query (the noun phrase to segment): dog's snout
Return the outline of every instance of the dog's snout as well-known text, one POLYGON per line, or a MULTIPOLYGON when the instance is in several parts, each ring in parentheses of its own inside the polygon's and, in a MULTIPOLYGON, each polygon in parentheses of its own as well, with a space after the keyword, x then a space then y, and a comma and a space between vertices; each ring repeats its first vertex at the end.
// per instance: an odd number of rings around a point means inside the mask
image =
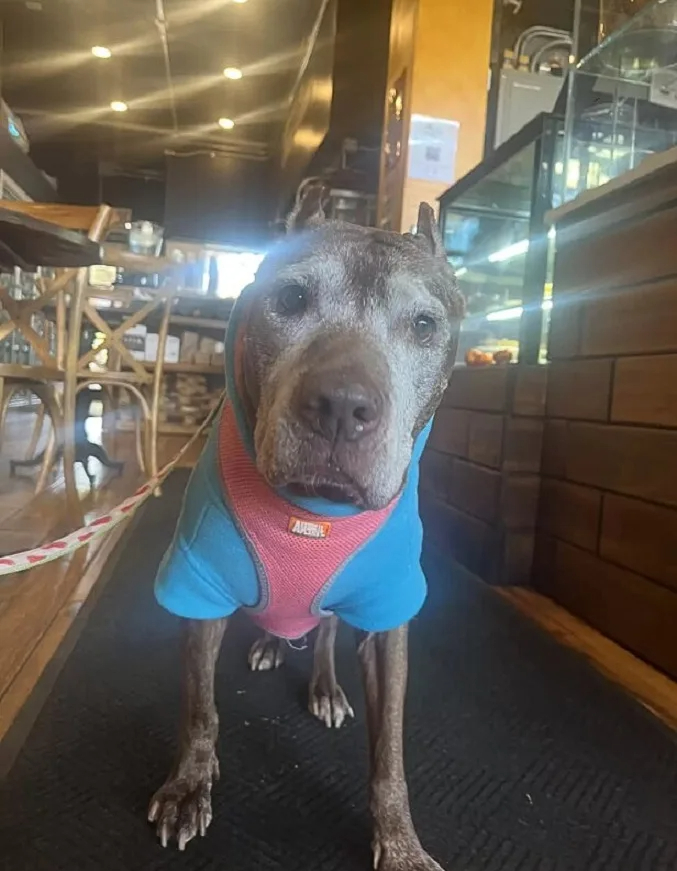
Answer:
POLYGON ((383 398, 377 387, 366 378, 356 379, 339 372, 335 374, 311 375, 306 377, 298 395, 298 415, 315 432, 332 442, 341 439, 348 441, 357 441, 376 429, 381 419, 383 411, 383 398))

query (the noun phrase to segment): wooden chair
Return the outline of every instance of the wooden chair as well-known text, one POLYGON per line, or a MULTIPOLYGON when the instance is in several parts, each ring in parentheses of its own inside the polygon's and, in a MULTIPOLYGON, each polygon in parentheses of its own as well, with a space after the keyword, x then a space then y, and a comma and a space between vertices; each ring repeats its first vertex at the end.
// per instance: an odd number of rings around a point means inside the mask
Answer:
MULTIPOLYGON (((87 297, 86 288, 80 279, 70 309, 70 335, 79 336, 86 320, 103 335, 103 342, 95 349, 90 349, 81 355, 75 342, 69 342, 66 375, 64 412, 66 431, 70 434, 74 429, 76 396, 94 384, 101 385, 104 389, 125 391, 136 400, 138 412, 136 423, 136 447, 138 463, 142 471, 152 477, 158 472, 157 448, 160 401, 162 390, 165 351, 172 305, 175 290, 166 288, 155 292, 152 299, 143 303, 135 310, 120 315, 115 309, 97 310, 87 297), (136 359, 124 343, 124 336, 127 331, 153 317, 159 317, 157 360, 152 365, 136 359), (102 351, 108 351, 108 364, 105 370, 90 368, 102 351), (111 314, 121 318, 121 323, 114 327, 108 322, 111 314)), ((69 453, 65 450, 65 462, 69 462, 69 453)))
MULTIPOLYGON (((122 312, 118 309, 96 309, 88 296, 86 270, 78 273, 69 314, 69 336, 79 336, 86 320, 103 335, 103 344, 80 355, 74 341, 69 342, 66 366, 67 372, 64 409, 67 432, 72 432, 71 423, 74 419, 75 399, 79 392, 96 383, 109 391, 125 391, 136 400, 139 413, 136 422, 136 446, 138 463, 142 471, 152 477, 158 472, 158 429, 164 370, 164 359, 172 307, 182 275, 183 268, 167 258, 138 255, 112 246, 103 246, 102 264, 128 268, 131 272, 164 275, 162 288, 143 288, 152 298, 122 312), (159 317, 157 360, 151 364, 136 359, 124 343, 125 332, 152 319, 157 323, 159 317), (89 368, 103 350, 108 351, 108 365, 105 371, 89 368), (109 324, 110 317, 121 318, 121 322, 114 327, 109 324)), ((101 298, 101 293, 97 291, 92 294, 101 298)))

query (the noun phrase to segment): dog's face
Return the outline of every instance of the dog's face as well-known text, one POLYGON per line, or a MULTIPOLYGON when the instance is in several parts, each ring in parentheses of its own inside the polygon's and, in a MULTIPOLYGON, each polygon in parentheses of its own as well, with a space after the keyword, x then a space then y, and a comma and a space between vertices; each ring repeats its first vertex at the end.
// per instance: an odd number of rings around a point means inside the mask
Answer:
POLYGON ((414 441, 434 412, 444 391, 453 364, 463 305, 452 270, 446 261, 431 209, 422 205, 417 236, 406 236, 327 221, 288 237, 261 264, 243 321, 238 386, 253 428, 258 469, 272 486, 281 486, 370 509, 386 507, 401 490, 410 463, 414 441))

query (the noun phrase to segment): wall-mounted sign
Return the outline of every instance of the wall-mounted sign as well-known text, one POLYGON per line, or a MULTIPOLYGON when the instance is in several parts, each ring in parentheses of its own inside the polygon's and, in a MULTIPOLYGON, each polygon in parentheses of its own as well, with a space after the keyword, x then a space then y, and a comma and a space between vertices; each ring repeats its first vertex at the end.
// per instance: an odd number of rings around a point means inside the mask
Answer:
POLYGON ((455 167, 459 129, 459 122, 413 114, 411 120, 408 151, 409 155, 408 178, 443 183, 449 185, 455 181, 455 167))

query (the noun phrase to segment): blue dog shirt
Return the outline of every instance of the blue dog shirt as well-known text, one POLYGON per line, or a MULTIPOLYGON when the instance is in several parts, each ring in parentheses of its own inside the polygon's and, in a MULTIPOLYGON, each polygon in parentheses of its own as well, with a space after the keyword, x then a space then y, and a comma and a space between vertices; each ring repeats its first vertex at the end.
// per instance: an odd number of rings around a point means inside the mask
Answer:
POLYGON ((432 423, 417 438, 403 490, 389 507, 379 512, 362 511, 353 506, 272 490, 256 469, 252 436, 235 388, 235 346, 245 301, 241 298, 233 308, 226 341, 228 397, 188 484, 173 541, 162 562, 155 583, 156 599, 169 611, 184 618, 211 619, 227 617, 243 607, 261 627, 280 638, 300 638, 317 625, 322 616, 333 614, 359 630, 378 632, 396 628, 416 616, 426 597, 426 582, 420 565, 422 530, 418 509, 419 462, 432 423))

